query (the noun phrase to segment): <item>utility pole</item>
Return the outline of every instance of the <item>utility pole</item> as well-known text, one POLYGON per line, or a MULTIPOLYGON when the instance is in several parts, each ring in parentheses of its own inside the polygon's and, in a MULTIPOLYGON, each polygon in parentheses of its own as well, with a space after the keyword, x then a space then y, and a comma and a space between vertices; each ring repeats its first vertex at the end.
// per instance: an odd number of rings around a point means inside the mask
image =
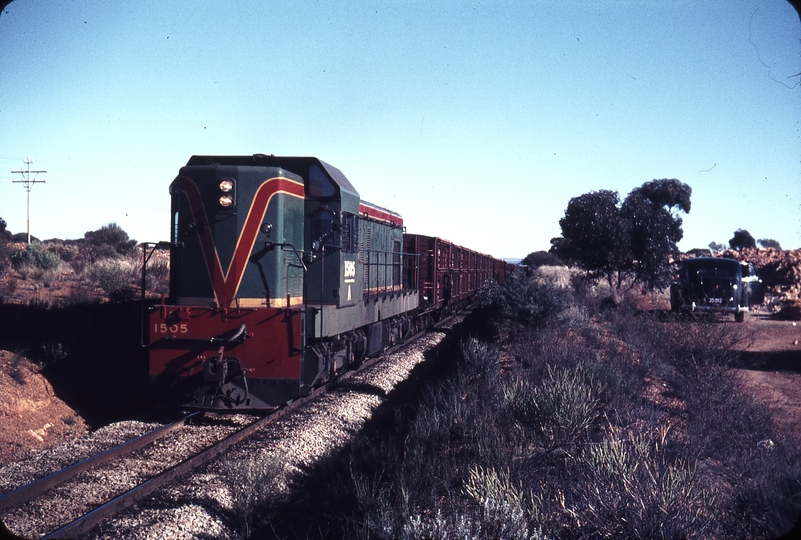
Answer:
POLYGON ((27 170, 11 170, 11 174, 21 174, 23 179, 21 180, 12 180, 13 183, 23 183, 27 193, 27 242, 30 246, 30 192, 34 183, 46 183, 46 178, 39 179, 35 177, 40 173, 45 173, 48 171, 32 171, 30 167, 34 160, 28 156, 24 161, 27 165, 27 170), (33 178, 31 178, 31 173, 35 174, 33 178))

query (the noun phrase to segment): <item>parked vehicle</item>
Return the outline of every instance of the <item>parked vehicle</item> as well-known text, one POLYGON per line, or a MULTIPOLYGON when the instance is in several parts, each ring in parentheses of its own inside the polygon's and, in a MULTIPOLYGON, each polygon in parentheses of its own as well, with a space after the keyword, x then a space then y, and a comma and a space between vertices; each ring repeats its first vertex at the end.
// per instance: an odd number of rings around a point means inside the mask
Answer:
POLYGON ((672 283, 670 290, 671 310, 676 311, 733 313, 737 322, 744 322, 746 313, 754 306, 764 302, 764 287, 753 264, 726 258, 702 257, 684 260, 680 265, 678 278, 672 283))

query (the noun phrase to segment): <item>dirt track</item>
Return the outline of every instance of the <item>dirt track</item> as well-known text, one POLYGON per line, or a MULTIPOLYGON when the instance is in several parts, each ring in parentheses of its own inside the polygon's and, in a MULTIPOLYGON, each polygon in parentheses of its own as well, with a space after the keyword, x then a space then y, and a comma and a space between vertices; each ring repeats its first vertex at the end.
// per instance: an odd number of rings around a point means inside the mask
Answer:
POLYGON ((801 323, 771 320, 761 314, 754 314, 746 324, 753 333, 754 343, 745 350, 744 368, 735 370, 743 386, 743 392, 770 407, 776 412, 776 418, 781 435, 794 441, 801 448, 801 323))

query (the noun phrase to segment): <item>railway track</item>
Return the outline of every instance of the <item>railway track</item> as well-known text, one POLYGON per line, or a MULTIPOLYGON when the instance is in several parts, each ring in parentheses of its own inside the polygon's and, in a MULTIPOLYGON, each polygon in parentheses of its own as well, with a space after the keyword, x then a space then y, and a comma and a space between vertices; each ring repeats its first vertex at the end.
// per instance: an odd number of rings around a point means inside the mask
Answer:
MULTIPOLYGON (((270 415, 255 421, 205 448, 186 457, 177 463, 86 513, 46 534, 43 539, 53 539, 72 538, 88 531, 105 519, 114 515, 142 500, 169 483, 214 459, 232 446, 248 438, 254 433, 268 424, 277 420, 300 405, 307 399, 311 399, 325 391, 325 387, 320 387, 303 400, 299 400, 289 404, 270 415)), ((203 412, 196 412, 170 424, 161 427, 45 477, 0 496, 0 512, 9 508, 27 503, 45 494, 50 490, 85 472, 99 467, 149 445, 173 433, 192 422, 202 420, 203 412)))
POLYGON ((51 489, 90 469, 130 453, 144 447, 161 438, 201 416, 199 413, 193 413, 179 420, 161 427, 131 440, 111 448, 101 453, 79 462, 0 496, 0 511, 29 501, 51 489))
MULTIPOLYGON (((114 494, 107 502, 97 505, 87 512, 81 510, 68 523, 60 522, 54 526, 32 528, 36 535, 46 539, 73 538, 91 530, 101 522, 140 502, 158 490, 214 459, 233 446, 247 439, 258 431, 275 422, 302 405, 327 392, 328 385, 317 389, 305 398, 291 403, 268 416, 254 421, 200 450, 195 451, 159 472, 150 474, 148 478, 123 492, 114 494)), ((186 426, 201 419, 203 413, 196 413, 171 424, 166 425, 42 478, 0 496, 0 515, 4 515, 6 510, 17 507, 21 510, 28 504, 40 497, 46 497, 48 492, 81 474, 94 470, 165 438, 186 426)), ((389 350, 381 357, 368 360, 361 367, 359 371, 366 369, 395 351, 414 342, 419 335, 389 350)), ((335 386, 350 374, 358 372, 345 372, 344 376, 335 380, 335 386)), ((58 507, 58 514, 74 516, 76 512, 65 512, 58 507)))

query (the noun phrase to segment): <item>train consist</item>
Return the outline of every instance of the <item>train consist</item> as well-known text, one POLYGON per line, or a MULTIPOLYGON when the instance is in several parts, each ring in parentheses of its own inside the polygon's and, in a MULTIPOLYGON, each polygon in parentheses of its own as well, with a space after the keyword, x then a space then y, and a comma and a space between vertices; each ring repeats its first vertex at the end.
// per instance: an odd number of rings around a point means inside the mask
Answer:
POLYGON ((447 313, 465 304, 487 280, 503 281, 508 264, 435 237, 405 234, 401 215, 364 201, 340 170, 314 157, 248 156, 193 156, 171 184, 170 295, 158 305, 145 305, 150 376, 181 394, 181 402, 189 408, 207 410, 270 410, 306 393, 341 371, 419 331, 447 313))

